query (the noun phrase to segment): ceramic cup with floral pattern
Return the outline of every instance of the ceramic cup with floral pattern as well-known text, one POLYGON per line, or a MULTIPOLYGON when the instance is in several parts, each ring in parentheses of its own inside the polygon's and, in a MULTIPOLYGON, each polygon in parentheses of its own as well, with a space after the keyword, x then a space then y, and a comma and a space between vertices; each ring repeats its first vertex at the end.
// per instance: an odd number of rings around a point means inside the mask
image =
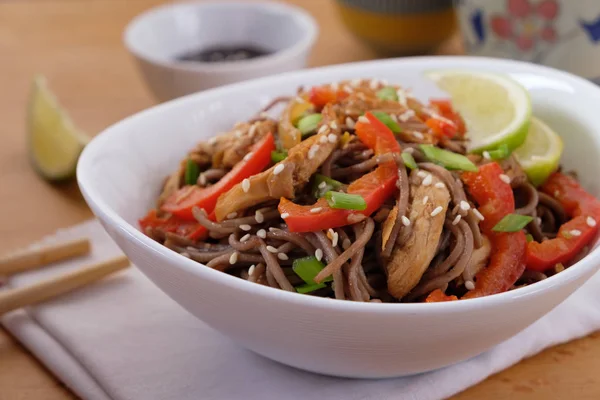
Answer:
POLYGON ((468 54, 476 55, 509 58, 538 63, 565 70, 596 81, 600 84, 600 0, 457 0, 457 7, 462 33, 468 54))

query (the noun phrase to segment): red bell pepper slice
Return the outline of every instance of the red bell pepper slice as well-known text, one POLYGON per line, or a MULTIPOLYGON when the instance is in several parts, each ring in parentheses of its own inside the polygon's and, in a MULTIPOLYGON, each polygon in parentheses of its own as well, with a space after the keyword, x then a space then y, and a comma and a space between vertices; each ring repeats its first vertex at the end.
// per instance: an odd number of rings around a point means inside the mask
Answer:
POLYGON ((334 90, 329 86, 316 86, 311 88, 309 96, 309 101, 313 104, 319 109, 323 108, 326 104, 331 103, 342 100, 350 94, 342 90, 334 90))
POLYGON ((488 237, 492 246, 492 255, 488 266, 476 275, 475 289, 468 292, 463 298, 474 298, 504 292, 512 286, 522 274, 525 268, 525 255, 527 243, 524 231, 499 233, 492 231, 493 227, 505 216, 515 211, 514 195, 510 186, 499 178, 503 171, 498 163, 492 162, 479 167, 479 172, 466 172, 462 174, 462 180, 466 184, 471 195, 479 205, 479 211, 485 218, 480 225, 481 229, 488 237))
POLYGON ((275 148, 274 136, 270 133, 252 146, 250 150, 251 157, 238 162, 228 173, 215 184, 205 188, 195 186, 186 186, 171 195, 162 206, 161 210, 175 215, 184 220, 194 220, 192 213, 192 208, 197 207, 205 209, 208 214, 212 213, 220 195, 226 192, 244 179, 261 172, 271 163, 271 153, 275 148))
MULTIPOLYGON (((348 217, 353 214, 370 215, 382 205, 396 190, 395 186, 398 176, 397 165, 393 162, 389 162, 380 165, 373 171, 352 182, 348 187, 348 193, 362 195, 368 207, 363 211, 331 209, 325 199, 320 199, 314 204, 310 206, 298 205, 284 198, 281 199, 278 209, 281 214, 287 214, 285 220, 291 232, 306 232, 326 229, 348 225, 348 217), (311 209, 320 207, 322 211, 312 214, 311 209)), ((374 149, 376 154, 382 154, 392 152, 400 152, 401 148, 390 129, 368 111, 365 115, 369 122, 358 122, 355 127, 358 138, 368 147, 374 149)))
POLYGON ((453 138, 457 133, 457 129, 455 125, 450 121, 434 118, 430 118, 425 121, 425 123, 433 132, 437 137, 442 138, 440 137, 453 138))
POLYGON ((160 228, 166 232, 174 233, 192 240, 200 240, 206 238, 208 230, 197 222, 184 220, 172 215, 167 217, 158 217, 156 209, 152 209, 145 217, 139 220, 139 224, 143 232, 145 233, 147 227, 156 228, 160 228))
MULTIPOLYGON (((451 101, 446 99, 430 99, 430 104, 433 108, 437 110, 439 114, 450 121, 454 124, 453 128, 455 132, 451 137, 453 137, 457 134, 462 138, 466 132, 466 125, 463 118, 461 117, 459 113, 454 110, 451 101)), ((431 125, 430 128, 435 129, 431 127, 431 125)))
POLYGON ((573 218, 561 226, 556 238, 542 242, 529 242, 527 248, 527 269, 543 272, 559 263, 564 263, 574 258, 596 235, 598 228, 596 221, 600 221, 600 201, 583 189, 576 180, 569 176, 561 173, 553 173, 540 189, 545 193, 557 199, 564 208, 567 214, 573 218), (590 224, 588 218, 592 219, 590 224))

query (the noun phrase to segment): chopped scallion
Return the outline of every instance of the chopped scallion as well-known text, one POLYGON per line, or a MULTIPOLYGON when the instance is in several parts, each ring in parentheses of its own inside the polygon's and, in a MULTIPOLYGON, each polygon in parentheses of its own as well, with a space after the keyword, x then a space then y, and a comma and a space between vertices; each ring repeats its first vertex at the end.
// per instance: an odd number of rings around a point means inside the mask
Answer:
POLYGON ((376 93, 377 97, 381 99, 386 100, 398 101, 398 97, 396 89, 392 87, 385 87, 381 89, 376 93))
POLYGON ((509 149, 508 145, 504 144, 502 144, 497 148, 493 150, 489 150, 488 153, 490 157, 490 159, 495 160, 502 160, 507 158, 511 153, 510 149, 509 149))
POLYGON ((276 150, 271 152, 271 159, 273 163, 277 163, 284 160, 287 156, 287 151, 283 150, 276 150))
POLYGON ((330 191, 325 194, 325 198, 331 208, 340 209, 353 210, 357 210, 361 211, 366 209, 367 205, 365 200, 362 196, 354 194, 343 193, 341 192, 330 191))
POLYGON ((478 170, 477 166, 465 156, 430 145, 423 144, 419 146, 429 160, 450 170, 459 170, 477 172, 478 170))
POLYGON ((528 243, 534 241, 534 239, 532 235, 530 234, 526 234, 526 239, 528 243))
POLYGON ((400 127, 397 122, 394 121, 390 116, 390 115, 384 112, 378 111, 373 111, 372 114, 378 119, 382 122, 394 133, 399 133, 402 131, 400 127))
POLYGON ((407 167, 412 170, 417 168, 418 167, 416 162, 414 158, 411 154, 406 152, 401 152, 401 156, 406 167, 407 167))
POLYGON ((314 283, 316 284, 305 284, 295 287, 296 291, 299 293, 303 294, 310 293, 315 291, 326 287, 328 285, 326 285, 322 283, 318 284, 314 283))
POLYGON ((318 199, 325 196, 326 193, 333 190, 337 190, 343 186, 341 182, 320 174, 315 174, 312 184, 312 192, 314 197, 318 199))
POLYGON ((297 126, 298 130, 300 131, 303 136, 307 135, 315 131, 319 123, 322 119, 322 115, 318 113, 317 114, 313 114, 303 117, 298 121, 297 126))
POLYGON ((529 216, 522 215, 516 214, 508 214, 491 229, 496 232, 516 232, 522 229, 534 219, 529 216))
MULTIPOLYGON (((293 271, 308 285, 314 285, 317 283, 313 280, 321 270, 325 268, 324 264, 317 260, 317 258, 313 256, 309 256, 303 258, 295 259, 292 267, 293 271)), ((322 281, 324 282, 328 282, 333 280, 333 276, 329 276, 322 281)))
POLYGON ((199 167, 197 163, 190 159, 187 159, 186 164, 186 166, 184 176, 184 180, 186 185, 196 185, 200 172, 199 167))

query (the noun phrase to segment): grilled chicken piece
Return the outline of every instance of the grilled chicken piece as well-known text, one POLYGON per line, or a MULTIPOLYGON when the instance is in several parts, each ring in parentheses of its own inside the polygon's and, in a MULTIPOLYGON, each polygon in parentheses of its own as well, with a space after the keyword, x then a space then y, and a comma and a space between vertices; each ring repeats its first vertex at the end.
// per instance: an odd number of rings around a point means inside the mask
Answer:
POLYGON ((322 110, 323 118, 320 126, 329 125, 327 129, 303 141, 289 150, 287 158, 265 171, 249 178, 250 186, 248 191, 244 192, 241 182, 220 196, 215 209, 215 214, 218 221, 222 220, 229 214, 267 201, 284 197, 290 199, 294 198, 296 189, 301 189, 337 146, 340 134, 340 130, 335 113, 329 105, 322 110), (329 124, 335 125, 333 130, 329 124))
POLYGON ((410 292, 419 282, 435 255, 443 228, 446 213, 450 199, 450 193, 446 187, 435 187, 435 183, 441 182, 433 173, 427 180, 432 179, 430 184, 426 186, 422 184, 423 179, 417 175, 417 171, 413 171, 410 176, 412 200, 409 218, 411 222, 412 230, 410 237, 404 244, 395 248, 387 265, 388 277, 388 292, 396 298, 400 299, 410 292), (428 200, 424 205, 423 200, 427 196, 428 200), (441 207, 441 211, 436 208, 441 207))

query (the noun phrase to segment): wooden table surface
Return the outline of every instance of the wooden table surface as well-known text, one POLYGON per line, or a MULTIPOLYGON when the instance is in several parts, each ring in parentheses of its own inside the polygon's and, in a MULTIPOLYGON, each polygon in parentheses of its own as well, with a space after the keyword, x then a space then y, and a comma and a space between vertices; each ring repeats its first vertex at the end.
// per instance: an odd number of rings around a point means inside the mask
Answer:
MULTIPOLYGON (((0 0, 0 252, 24 245, 53 231, 82 221, 92 216, 75 185, 51 186, 38 178, 28 164, 24 123, 27 94, 32 75, 37 72, 45 74, 55 92, 81 129, 93 134, 130 114, 154 104, 121 42, 122 31, 128 21, 143 10, 163 2, 158 0, 0 0)), ((460 400, 475 399, 528 399, 600 398, 600 332, 585 338, 550 349, 486 380, 455 397, 460 400)), ((36 400, 71 399, 75 397, 5 331, 0 328, 0 400, 36 400)), ((375 54, 350 35, 343 27, 337 17, 332 0, 295 0, 290 2, 304 7, 318 19, 322 31, 309 62, 314 66, 375 58, 375 54)), ((439 53, 456 53, 461 50, 457 39, 440 48, 439 53)))

